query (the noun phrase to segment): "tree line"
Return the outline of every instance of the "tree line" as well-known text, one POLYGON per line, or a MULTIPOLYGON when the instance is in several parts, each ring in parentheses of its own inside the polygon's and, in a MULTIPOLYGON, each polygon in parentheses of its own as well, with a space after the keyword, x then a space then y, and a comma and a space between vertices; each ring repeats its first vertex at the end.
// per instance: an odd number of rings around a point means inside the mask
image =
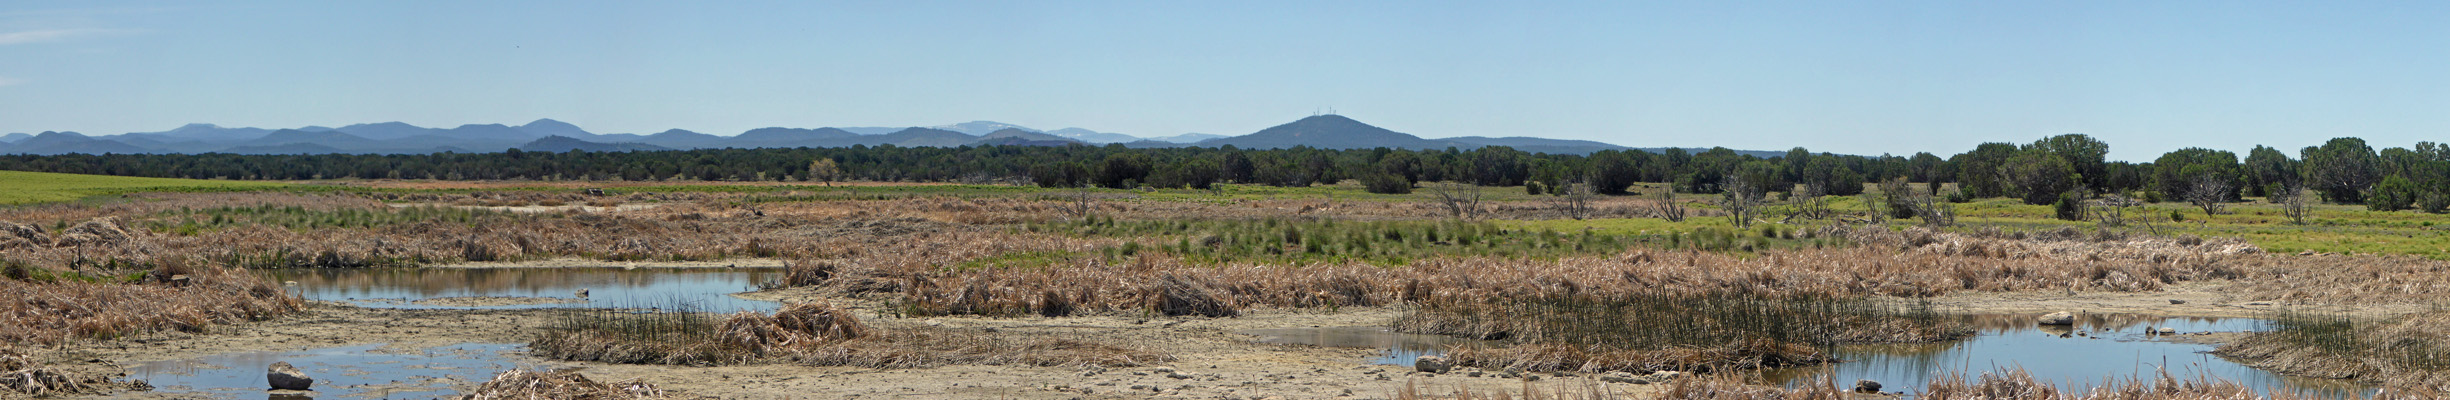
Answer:
MULTIPOLYGON (((2109 144, 2078 133, 2021 143, 1987 143, 1946 158, 1925 152, 1906 156, 1837 155, 1795 148, 1780 156, 1756 157, 1720 147, 1704 151, 1601 151, 1586 155, 1532 153, 1501 146, 1439 150, 1289 148, 1285 149, 1191 148, 1131 149, 1119 145, 906 147, 708 149, 675 151, 446 153, 398 155, 81 154, 0 156, 0 169, 28 171, 201 179, 280 180, 347 178, 466 180, 780 181, 849 180, 1036 184, 1048 187, 1208 187, 1221 182, 1290 186, 1358 180, 1373 192, 1403 193, 1423 182, 1453 181, 1486 186, 1520 186, 1536 195, 1584 185, 1601 194, 1622 195, 1636 183, 1668 183, 1682 193, 1718 194, 1730 189, 1815 195, 1856 195, 1868 184, 1892 180, 1953 184, 1959 197, 2009 197, 2034 205, 2108 194, 2131 195, 2148 199, 2231 201, 2309 191, 2333 203, 2364 204, 2378 210, 2420 209, 2439 213, 2450 207, 2450 146, 2429 142, 2377 151, 2358 138, 2339 138, 2290 153, 2258 145, 2242 159, 2230 151, 2192 148, 2169 152, 2146 164, 2105 160, 2109 144)), ((1925 185, 1935 194, 1945 185, 1925 185)))

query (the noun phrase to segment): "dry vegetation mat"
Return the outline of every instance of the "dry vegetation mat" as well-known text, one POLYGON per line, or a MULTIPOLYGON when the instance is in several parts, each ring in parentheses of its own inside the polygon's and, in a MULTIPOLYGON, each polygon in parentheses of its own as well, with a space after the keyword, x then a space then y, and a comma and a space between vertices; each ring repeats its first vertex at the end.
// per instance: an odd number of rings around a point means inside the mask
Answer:
POLYGON ((68 272, 49 271, 33 272, 34 268, 13 264, 1 267, 9 277, 0 279, 0 340, 9 343, 56 343, 79 338, 106 339, 153 331, 204 332, 210 325, 263 320, 300 311, 303 303, 265 280, 235 269, 168 266, 130 278, 95 278, 68 272))
POLYGON ((471 392, 459 398, 463 400, 620 400, 658 398, 664 395, 663 391, 654 385, 637 380, 613 383, 598 383, 574 371, 545 372, 514 369, 500 373, 471 392))
POLYGON ((854 366, 876 368, 913 368, 960 364, 990 365, 1127 367, 1174 360, 1169 355, 1048 335, 978 333, 931 327, 872 328, 848 311, 826 304, 791 304, 773 314, 740 313, 724 316, 690 311, 687 307, 661 307, 657 310, 621 309, 569 310, 530 346, 538 356, 563 360, 637 364, 710 365, 787 362, 820 366, 854 366))

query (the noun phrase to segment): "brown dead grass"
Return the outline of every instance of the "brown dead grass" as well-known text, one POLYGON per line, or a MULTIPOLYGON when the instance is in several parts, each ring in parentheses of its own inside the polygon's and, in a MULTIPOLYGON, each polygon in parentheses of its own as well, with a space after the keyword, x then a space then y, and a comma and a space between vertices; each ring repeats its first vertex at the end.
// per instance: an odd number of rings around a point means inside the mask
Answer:
POLYGON ((204 332, 210 325, 263 320, 298 312, 303 305, 299 299, 286 295, 268 281, 235 269, 210 267, 183 269, 184 274, 158 273, 140 283, 99 283, 75 281, 39 283, 0 278, 0 343, 56 343, 79 338, 111 338, 156 331, 204 332))
POLYGON ((583 326, 560 326, 540 336, 531 346, 539 356, 555 359, 620 363, 710 365, 786 362, 823 366, 853 366, 873 368, 918 368, 960 364, 981 365, 1072 366, 1128 367, 1173 360, 1172 356, 1107 344, 1081 341, 1055 335, 1011 333, 982 333, 931 327, 880 329, 867 326, 849 311, 822 304, 792 304, 772 315, 736 313, 717 323, 696 323, 687 315, 656 315, 612 316, 610 320, 592 319, 583 326))
POLYGON ((555 372, 544 372, 515 369, 500 373, 468 394, 461 396, 462 400, 604 400, 646 399, 664 397, 663 392, 657 386, 638 380, 613 383, 598 383, 576 372, 565 371, 555 372))
POLYGON ((44 357, 29 350, 13 346, 0 345, 0 397, 11 397, 4 394, 13 394, 42 397, 90 392, 111 386, 109 376, 77 372, 51 366, 44 357))

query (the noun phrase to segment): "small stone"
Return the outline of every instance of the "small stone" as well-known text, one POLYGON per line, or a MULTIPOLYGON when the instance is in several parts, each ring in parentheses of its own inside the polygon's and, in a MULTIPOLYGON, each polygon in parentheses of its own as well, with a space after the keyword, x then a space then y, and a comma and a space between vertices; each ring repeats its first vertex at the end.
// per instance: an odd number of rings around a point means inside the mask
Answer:
POLYGON ((1883 385, 1879 382, 1867 379, 1856 381, 1853 391, 1859 393, 1879 393, 1883 385))
POLYGON ((272 389, 283 390, 310 390, 314 380, 293 365, 284 361, 271 364, 268 368, 268 380, 272 389))
POLYGON ((2177 333, 2175 329, 2170 327, 2162 327, 2157 329, 2157 333, 2164 335, 2172 335, 2177 333))
POLYGON ((1425 355, 1416 357, 1415 364, 1415 369, 1420 372, 1437 373, 1445 373, 1453 367, 1451 361, 1446 357, 1434 355, 1425 355))
POLYGON ((2073 325, 2074 318, 2072 313, 2062 311, 2048 314, 2042 316, 2037 319, 2038 325, 2073 325))
POLYGON ((580 288, 582 289, 577 289, 574 293, 576 297, 583 298, 589 297, 590 291, 584 288, 580 288))
POLYGON ((2187 300, 2177 299, 2168 299, 2169 303, 2174 305, 2178 305, 2187 304, 2187 300))

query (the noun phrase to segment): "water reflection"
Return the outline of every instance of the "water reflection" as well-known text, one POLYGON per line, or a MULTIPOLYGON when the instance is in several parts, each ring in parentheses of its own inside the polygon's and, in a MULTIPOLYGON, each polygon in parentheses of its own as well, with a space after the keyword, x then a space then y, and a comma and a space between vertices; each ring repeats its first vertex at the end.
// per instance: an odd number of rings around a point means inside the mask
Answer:
POLYGON ((517 368, 536 368, 519 362, 519 344, 465 344, 402 352, 383 351, 383 344, 359 345, 284 352, 245 352, 221 354, 190 359, 139 363, 130 369, 129 378, 146 380, 158 392, 178 395, 182 398, 269 398, 278 399, 338 398, 445 398, 490 378, 494 373, 517 368), (267 393, 266 366, 279 361, 287 361, 315 380, 312 393, 267 393))
POLYGON ((1949 372, 1963 372, 1970 376, 2003 368, 2021 368, 2066 390, 2076 390, 2108 384, 2111 380, 2154 375, 2163 370, 2178 378, 2205 376, 2236 381, 2262 392, 2300 390, 2317 395, 2344 396, 2367 389, 2346 381, 2286 377, 2245 366, 2206 353, 2214 346, 2154 340, 2151 330, 2167 326, 2186 336, 2200 332, 2243 332, 2259 328, 2259 320, 2239 318, 2174 318, 2127 314, 2089 314, 2078 317, 2073 326, 2036 326, 2036 315, 1988 315, 1963 317, 1982 332, 1971 339, 1941 343, 1843 346, 1834 353, 1846 363, 1765 371, 1768 380, 1792 386, 1819 383, 1819 376, 1834 374, 1837 382, 1849 383, 1859 379, 1872 379, 1892 388, 1913 391, 1949 372))
POLYGON ((1259 343, 1294 344, 1331 347, 1376 348, 1384 350, 1384 354, 1369 361, 1375 364, 1411 366, 1418 356, 1441 354, 1446 345, 1478 341, 1445 336, 1398 333, 1383 327, 1325 327, 1321 328, 1298 328, 1242 330, 1236 333, 1260 336, 1259 343))
POLYGON ((276 281, 295 281, 295 291, 306 299, 348 302, 367 307, 402 308, 532 308, 555 307, 628 307, 685 302, 703 311, 771 311, 780 307, 779 303, 742 299, 729 294, 756 290, 759 284, 786 274, 783 268, 602 268, 401 268, 260 270, 256 272, 276 281), (474 306, 419 304, 420 300, 477 296, 510 297, 542 297, 568 299, 569 303, 521 304, 474 306), (575 293, 582 288, 590 292, 583 298, 575 293))

